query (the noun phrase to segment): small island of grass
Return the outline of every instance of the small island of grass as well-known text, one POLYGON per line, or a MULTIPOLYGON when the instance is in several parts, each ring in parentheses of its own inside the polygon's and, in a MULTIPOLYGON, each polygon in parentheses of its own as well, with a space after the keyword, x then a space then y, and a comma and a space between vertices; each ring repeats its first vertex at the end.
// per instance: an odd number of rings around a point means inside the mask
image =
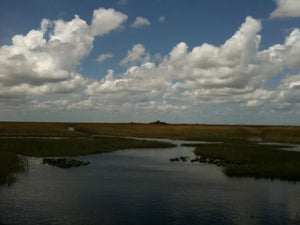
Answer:
POLYGON ((223 170, 225 174, 231 177, 250 177, 261 178, 276 179, 292 181, 300 181, 300 153, 296 152, 280 150, 280 148, 286 147, 288 146, 270 145, 264 145, 247 141, 234 141, 229 143, 207 144, 196 145, 195 154, 201 159, 200 162, 206 162, 215 164, 216 162, 223 166, 223 170))

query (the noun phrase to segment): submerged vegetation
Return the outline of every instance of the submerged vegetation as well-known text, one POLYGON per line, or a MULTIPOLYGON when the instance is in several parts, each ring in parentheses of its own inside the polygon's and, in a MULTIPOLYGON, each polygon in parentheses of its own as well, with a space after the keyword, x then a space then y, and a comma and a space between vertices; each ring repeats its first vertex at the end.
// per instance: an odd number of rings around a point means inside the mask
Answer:
POLYGON ((271 145, 264 145, 256 143, 244 141, 245 142, 237 142, 213 144, 206 144, 196 145, 195 154, 201 157, 201 162, 221 162, 222 164, 224 173, 229 176, 234 177, 246 177, 265 178, 286 180, 293 181, 300 181, 300 153, 296 152, 279 150, 278 149, 287 146, 271 145))
POLYGON ((42 162, 43 164, 47 164, 53 166, 55 166, 61 168, 68 168, 75 167, 86 166, 91 163, 74 159, 68 158, 44 158, 42 162))

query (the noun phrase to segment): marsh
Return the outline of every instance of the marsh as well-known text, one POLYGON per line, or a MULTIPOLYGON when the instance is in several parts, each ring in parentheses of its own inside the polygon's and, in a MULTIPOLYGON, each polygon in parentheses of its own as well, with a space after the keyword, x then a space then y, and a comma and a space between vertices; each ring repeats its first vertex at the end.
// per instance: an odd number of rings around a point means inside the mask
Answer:
MULTIPOLYGON (((0 223, 9 224, 100 224, 141 224, 282 224, 299 224, 300 197, 299 168, 298 164, 299 152, 290 152, 299 145, 260 143, 247 140, 252 136, 261 132, 268 136, 267 128, 247 127, 217 127, 162 125, 122 124, 90 124, 84 129, 85 124, 72 124, 75 130, 69 131, 70 124, 48 124, 46 130, 38 123, 34 129, 29 126, 15 124, 14 131, 5 130, 6 134, 0 140, 0 151, 18 162, 27 162, 26 166, 27 170, 11 170, 14 182, 0 186, 0 223), (66 157, 75 162, 89 162, 87 166, 64 168, 55 167, 43 163, 44 157, 66 157), (247 171, 242 174, 231 173, 241 170, 244 164, 254 172, 260 171, 260 168, 273 169, 271 174, 261 172, 259 177, 247 171), (283 177, 278 163, 294 165, 283 177), (140 136, 150 136, 151 131, 155 137, 179 137, 187 141, 155 138, 144 138, 140 136), (265 167, 265 161, 271 162, 274 158, 273 167, 265 167), (227 165, 236 166, 235 170, 228 171, 227 165), (195 160, 199 157, 212 159, 207 161, 195 160), (225 164, 207 163, 208 162, 218 162, 223 159, 225 164), (40 136, 33 130, 37 128, 41 129, 40 136), (128 128, 131 137, 124 137, 128 128), (247 165, 257 163, 255 168, 247 165)), ((297 138, 299 128, 292 128, 297 130, 292 137, 297 138)), ((279 128, 281 133, 293 131, 279 128)), ((278 135, 281 139, 285 135, 278 135)))
POLYGON ((300 184, 278 180, 247 178, 230 178, 223 173, 222 168, 211 164, 184 162, 170 162, 168 159, 183 156, 195 157, 194 147, 180 146, 188 142, 176 141, 170 141, 176 147, 166 148, 148 148, 120 150, 106 153, 74 157, 75 159, 90 162, 89 166, 67 169, 62 169, 42 164, 42 157, 28 157, 29 169, 28 173, 17 175, 18 182, 9 187, 5 186, 0 187, 0 200, 1 222, 5 224, 99 224, 99 220, 103 224, 200 224, 258 224, 291 224, 296 220, 300 205, 300 184))

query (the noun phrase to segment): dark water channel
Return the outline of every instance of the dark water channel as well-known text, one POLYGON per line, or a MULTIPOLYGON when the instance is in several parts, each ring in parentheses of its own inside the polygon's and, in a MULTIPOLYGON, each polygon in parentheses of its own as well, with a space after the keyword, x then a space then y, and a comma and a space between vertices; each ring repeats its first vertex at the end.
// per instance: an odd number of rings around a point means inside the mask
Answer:
POLYGON ((262 179, 242 178, 228 178, 222 172, 222 168, 208 164, 184 162, 170 162, 169 158, 178 157, 184 155, 193 156, 193 148, 177 146, 177 148, 163 149, 135 149, 118 151, 110 153, 74 157, 78 159, 91 162, 89 166, 69 169, 62 169, 41 164, 42 158, 29 158, 29 173, 18 175, 18 182, 9 187, 4 186, 0 187, 0 224, 75 224, 113 224, 117 225, 154 224, 158 225, 179 224, 191 225, 196 224, 276 224, 280 225, 289 224, 300 224, 300 184, 262 179))

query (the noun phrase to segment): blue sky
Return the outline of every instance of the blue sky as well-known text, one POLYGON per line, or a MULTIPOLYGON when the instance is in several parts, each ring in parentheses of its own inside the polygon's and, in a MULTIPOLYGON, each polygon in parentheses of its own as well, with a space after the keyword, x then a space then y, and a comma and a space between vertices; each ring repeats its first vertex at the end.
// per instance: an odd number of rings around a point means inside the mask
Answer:
POLYGON ((188 1, 170 0, 139 1, 135 0, 109 1, 90 0, 86 1, 72 0, 29 0, 25 1, 1 0, 0 8, 0 90, 0 120, 33 121, 144 122, 162 120, 172 123, 274 124, 300 125, 300 4, 298 0, 234 0, 230 1, 216 0, 192 0, 188 1), (40 28, 43 20, 44 29, 40 28))

